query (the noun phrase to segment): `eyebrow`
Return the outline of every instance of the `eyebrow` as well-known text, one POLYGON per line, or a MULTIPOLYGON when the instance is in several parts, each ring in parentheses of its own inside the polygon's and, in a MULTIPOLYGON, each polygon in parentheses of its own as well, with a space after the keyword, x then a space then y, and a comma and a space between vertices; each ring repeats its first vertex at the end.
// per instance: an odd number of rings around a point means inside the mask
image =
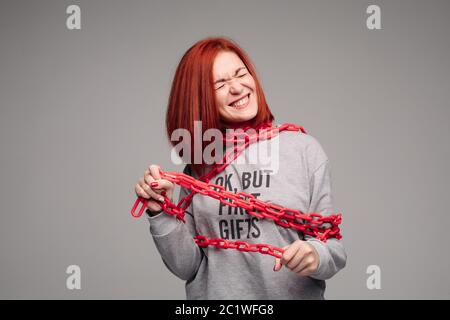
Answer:
MULTIPOLYGON (((235 76, 237 75, 240 70, 245 69, 247 68, 245 67, 241 67, 237 69, 236 68, 234 75, 235 76)), ((220 82, 223 82, 227 79, 222 79, 224 78, 217 80, 213 83, 216 84, 220 82)))

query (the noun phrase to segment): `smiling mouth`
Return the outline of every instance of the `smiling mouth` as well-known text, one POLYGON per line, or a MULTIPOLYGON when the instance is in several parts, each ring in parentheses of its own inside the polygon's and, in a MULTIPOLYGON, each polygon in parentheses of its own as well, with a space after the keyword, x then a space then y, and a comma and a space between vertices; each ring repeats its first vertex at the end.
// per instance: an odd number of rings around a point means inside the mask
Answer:
POLYGON ((239 100, 235 102, 228 106, 235 109, 241 109, 245 108, 248 104, 250 99, 250 93, 248 94, 239 100))

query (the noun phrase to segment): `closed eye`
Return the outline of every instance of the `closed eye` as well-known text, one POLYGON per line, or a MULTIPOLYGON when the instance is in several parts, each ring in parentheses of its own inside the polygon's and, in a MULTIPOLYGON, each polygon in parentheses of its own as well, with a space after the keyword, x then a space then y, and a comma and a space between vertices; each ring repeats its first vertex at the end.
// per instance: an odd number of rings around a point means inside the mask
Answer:
MULTIPOLYGON (((238 78, 241 78, 247 75, 249 73, 245 73, 243 74, 238 76, 238 78)), ((215 90, 217 90, 225 86, 223 85, 225 84, 221 85, 220 87, 215 88, 215 90)))

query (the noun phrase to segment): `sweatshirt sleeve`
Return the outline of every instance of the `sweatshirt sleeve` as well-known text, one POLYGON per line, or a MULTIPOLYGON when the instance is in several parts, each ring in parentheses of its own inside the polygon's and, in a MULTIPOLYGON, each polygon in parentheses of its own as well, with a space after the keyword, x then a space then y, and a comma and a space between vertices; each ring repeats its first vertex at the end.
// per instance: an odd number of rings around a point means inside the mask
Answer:
MULTIPOLYGON (((185 219, 186 223, 176 219, 176 217, 163 212, 153 217, 148 215, 147 218, 150 224, 150 232, 159 253, 164 263, 172 273, 181 279, 187 281, 195 277, 202 260, 204 256, 203 252, 194 241, 195 233, 195 223, 192 210, 192 202, 185 212, 185 219)), ((190 193, 188 189, 181 187, 179 195, 179 200, 190 193)), ((184 173, 189 174, 186 166, 184 173)))
MULTIPOLYGON (((328 158, 319 145, 320 151, 325 159, 310 175, 310 200, 309 213, 318 213, 324 216, 337 213, 334 210, 334 202, 332 194, 331 175, 331 170, 328 158)), ((340 269, 345 268, 347 256, 342 241, 334 238, 329 238, 325 243, 311 236, 305 234, 305 240, 314 246, 319 255, 320 260, 318 268, 316 272, 309 277, 320 280, 325 280, 330 278, 336 274, 340 269)))

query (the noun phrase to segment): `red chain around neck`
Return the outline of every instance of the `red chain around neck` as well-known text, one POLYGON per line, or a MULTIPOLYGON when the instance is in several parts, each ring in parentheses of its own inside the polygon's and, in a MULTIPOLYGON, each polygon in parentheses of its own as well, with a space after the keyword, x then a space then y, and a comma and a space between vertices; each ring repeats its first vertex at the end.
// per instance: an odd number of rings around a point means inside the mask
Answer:
MULTIPOLYGON (((228 134, 222 139, 226 142, 241 142, 241 146, 236 146, 226 154, 221 163, 216 163, 212 170, 201 176, 198 180, 186 174, 174 172, 165 172, 160 169, 161 178, 193 191, 188 195, 183 197, 177 205, 173 204, 168 197, 162 194, 165 200, 161 205, 162 209, 168 214, 173 215, 185 223, 184 217, 185 211, 189 206, 194 195, 198 193, 218 200, 225 205, 233 207, 237 206, 246 210, 247 214, 262 219, 269 219, 281 227, 294 229, 325 242, 329 238, 341 239, 339 225, 341 221, 341 213, 325 216, 318 213, 305 214, 298 210, 283 207, 272 203, 268 203, 255 198, 253 195, 242 192, 234 193, 225 190, 222 186, 209 183, 210 179, 222 171, 234 160, 238 157, 240 153, 252 143, 262 140, 270 139, 282 131, 301 131, 307 134, 303 127, 293 124, 284 124, 278 127, 272 127, 272 122, 260 124, 256 129, 258 133, 240 140, 241 133, 235 134, 228 134)), ((219 238, 209 239, 205 236, 199 235, 193 238, 200 247, 212 246, 223 249, 229 248, 247 252, 258 252, 280 258, 285 250, 265 244, 252 244, 241 241, 231 241, 219 238)), ((140 217, 147 206, 148 199, 138 197, 131 211, 132 217, 140 217), (135 213, 139 203, 143 203, 138 213, 135 213)), ((251 127, 244 127, 242 131, 246 131, 251 127)))

